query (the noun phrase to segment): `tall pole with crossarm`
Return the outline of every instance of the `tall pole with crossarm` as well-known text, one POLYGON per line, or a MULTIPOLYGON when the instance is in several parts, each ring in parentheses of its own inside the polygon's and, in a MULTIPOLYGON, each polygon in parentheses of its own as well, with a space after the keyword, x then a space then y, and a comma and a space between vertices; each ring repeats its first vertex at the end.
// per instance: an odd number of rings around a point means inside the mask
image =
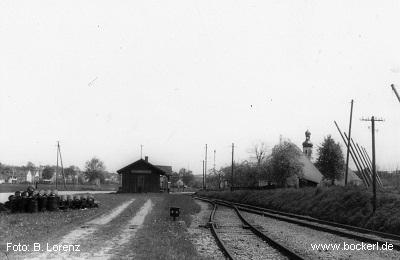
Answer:
POLYGON ((369 119, 362 119, 362 121, 371 121, 372 140, 372 162, 373 180, 373 210, 375 213, 376 207, 376 170, 375 151, 375 122, 378 121, 383 121, 383 119, 377 119, 373 116, 369 119))

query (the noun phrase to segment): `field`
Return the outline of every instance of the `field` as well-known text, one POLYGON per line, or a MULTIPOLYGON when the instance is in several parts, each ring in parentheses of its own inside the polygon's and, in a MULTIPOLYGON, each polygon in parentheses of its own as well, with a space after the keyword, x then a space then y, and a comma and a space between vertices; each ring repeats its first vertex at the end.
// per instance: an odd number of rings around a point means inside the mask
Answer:
POLYGON ((377 209, 374 213, 371 202, 372 198, 372 193, 361 188, 351 187, 331 187, 329 188, 283 189, 259 191, 244 190, 231 192, 227 191, 218 192, 204 191, 198 192, 199 195, 236 202, 240 202, 282 211, 306 215, 316 218, 342 223, 385 232, 394 233, 400 235, 400 197, 396 194, 378 193, 377 200, 377 209))
MULTIPOLYGON (((77 185, 67 184, 65 189, 63 184, 59 184, 57 187, 57 190, 62 191, 66 190, 69 191, 81 191, 79 190, 85 191, 89 190, 94 191, 113 191, 118 189, 118 184, 105 184, 98 186, 89 184, 85 185, 77 185)), ((0 184, 0 192, 9 192, 22 191, 26 190, 29 185, 27 184, 0 184)), ((38 184, 38 189, 49 190, 56 189, 56 185, 54 184, 38 184)))
POLYGON ((55 258, 62 257, 75 257, 84 258, 98 256, 109 247, 110 251, 99 256, 104 258, 117 259, 204 259, 198 255, 195 248, 188 238, 187 228, 191 222, 191 216, 200 211, 199 205, 195 203, 190 196, 182 195, 156 194, 97 194, 94 198, 100 202, 100 207, 93 209, 38 213, 34 214, 25 213, 19 214, 0 213, 0 258, 4 258, 5 254, 10 259, 38 257, 44 256, 35 252, 14 252, 7 249, 7 243, 26 245, 32 245, 38 242, 43 248, 48 243, 53 244, 64 243, 61 241, 68 241, 72 230, 76 239, 75 243, 79 243, 81 252, 71 252, 67 254, 51 255, 55 258), (129 233, 132 227, 128 225, 132 220, 132 216, 140 215, 144 205, 148 205, 150 199, 153 208, 147 215, 140 229, 134 225, 134 233, 129 233), (102 223, 93 226, 89 226, 88 230, 82 229, 89 223, 97 220, 105 215, 115 213, 121 204, 129 204, 122 212, 106 224, 102 223), (177 221, 173 221, 169 215, 169 206, 181 207, 181 214, 177 221), (123 243, 126 234, 135 235, 123 243), (92 233, 88 232, 94 228, 92 233))

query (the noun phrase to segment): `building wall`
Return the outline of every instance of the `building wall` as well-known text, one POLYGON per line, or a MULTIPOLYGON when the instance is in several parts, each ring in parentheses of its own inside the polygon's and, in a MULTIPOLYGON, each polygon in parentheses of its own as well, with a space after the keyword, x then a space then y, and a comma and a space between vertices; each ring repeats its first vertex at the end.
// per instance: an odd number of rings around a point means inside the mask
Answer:
POLYGON ((128 172, 126 173, 122 173, 122 186, 121 191, 124 192, 130 193, 153 192, 160 192, 160 178, 159 174, 133 174, 128 172))

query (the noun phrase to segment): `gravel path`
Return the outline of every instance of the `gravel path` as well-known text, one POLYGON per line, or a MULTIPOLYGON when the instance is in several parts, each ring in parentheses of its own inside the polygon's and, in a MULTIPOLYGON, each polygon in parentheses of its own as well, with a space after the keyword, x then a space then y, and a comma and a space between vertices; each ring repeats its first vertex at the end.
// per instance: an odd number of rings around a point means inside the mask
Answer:
POLYGON ((200 256, 207 258, 214 259, 225 259, 224 255, 220 250, 216 243, 214 238, 209 229, 205 228, 205 225, 208 223, 210 214, 211 214, 212 208, 211 204, 202 201, 196 200, 194 201, 201 206, 201 211, 197 214, 192 216, 192 221, 190 227, 186 230, 188 230, 190 240, 195 246, 200 256))
POLYGON ((241 221, 234 210, 230 208, 218 205, 218 207, 215 216, 215 221, 217 225, 217 232, 224 243, 237 259, 288 259, 278 251, 259 238, 249 229, 244 229, 241 221))
POLYGON ((290 223, 246 212, 242 212, 242 215, 250 222, 263 227, 265 233, 272 238, 287 246, 307 259, 387 259, 400 259, 400 252, 396 251, 373 251, 361 250, 357 251, 347 250, 343 250, 344 243, 348 244, 359 244, 362 242, 315 230, 290 223), (333 250, 332 248, 326 249, 313 250, 311 244, 340 244, 341 249, 337 250, 333 250))

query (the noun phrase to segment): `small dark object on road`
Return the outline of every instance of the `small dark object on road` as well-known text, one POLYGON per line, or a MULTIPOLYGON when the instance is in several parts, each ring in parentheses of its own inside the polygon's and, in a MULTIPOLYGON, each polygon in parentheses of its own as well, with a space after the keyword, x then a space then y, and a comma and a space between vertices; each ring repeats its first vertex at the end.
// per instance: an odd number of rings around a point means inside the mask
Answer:
POLYGON ((174 222, 175 221, 177 216, 178 218, 180 213, 180 208, 178 207, 170 207, 170 216, 173 217, 174 222))

